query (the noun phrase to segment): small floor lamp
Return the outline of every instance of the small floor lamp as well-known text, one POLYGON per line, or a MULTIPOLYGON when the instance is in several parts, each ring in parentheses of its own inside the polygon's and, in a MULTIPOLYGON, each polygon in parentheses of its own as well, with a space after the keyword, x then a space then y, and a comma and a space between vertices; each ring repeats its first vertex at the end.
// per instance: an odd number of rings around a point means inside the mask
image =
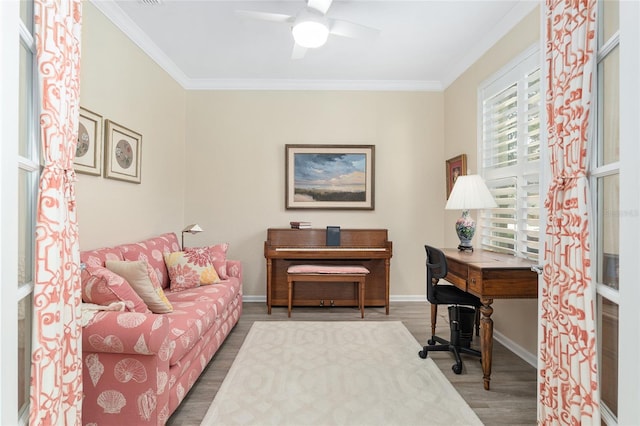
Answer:
POLYGON ((185 227, 182 231, 182 248, 184 251, 184 234, 187 233, 195 234, 203 231, 203 229, 197 224, 192 224, 185 227))
POLYGON ((462 216, 456 221, 456 231, 460 241, 459 250, 468 250, 473 251, 473 247, 471 241, 474 235, 476 227, 476 223, 470 215, 468 210, 473 209, 496 208, 497 204, 483 180, 479 175, 465 175, 457 177, 445 208, 447 210, 463 210, 462 216))

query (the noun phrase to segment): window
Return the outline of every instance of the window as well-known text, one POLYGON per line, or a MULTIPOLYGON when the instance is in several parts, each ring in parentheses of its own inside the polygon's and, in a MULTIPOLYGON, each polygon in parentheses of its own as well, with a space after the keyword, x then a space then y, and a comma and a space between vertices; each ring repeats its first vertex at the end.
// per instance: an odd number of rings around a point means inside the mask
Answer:
POLYGON ((596 282, 597 302, 598 339, 599 347, 602 417, 605 424, 617 424, 618 408, 619 295, 620 211, 620 70, 619 14, 617 1, 608 0, 599 3, 599 32, 598 36, 596 106, 596 128, 591 160, 590 183, 592 190, 592 211, 594 227, 594 277, 596 282))
POLYGON ((535 260, 538 256, 540 198, 539 193, 540 159, 540 71, 538 51, 537 47, 528 50, 490 80, 481 85, 478 97, 479 101, 480 123, 479 128, 481 172, 499 207, 493 209, 482 210, 480 214, 481 244, 483 248, 512 254, 535 260))
POLYGON ((17 356, 16 361, 17 381, 14 392, 17 396, 17 413, 23 424, 27 423, 28 415, 29 397, 32 314, 35 260, 35 228, 38 182, 40 174, 39 147, 38 104, 35 96, 37 84, 35 70, 36 56, 35 39, 33 33, 33 1, 20 1, 19 54, 18 109, 18 138, 15 142, 18 147, 18 155, 16 163, 18 177, 17 200, 16 204, 18 217, 17 236, 18 257, 16 266, 17 276, 17 290, 15 303, 17 303, 17 356))

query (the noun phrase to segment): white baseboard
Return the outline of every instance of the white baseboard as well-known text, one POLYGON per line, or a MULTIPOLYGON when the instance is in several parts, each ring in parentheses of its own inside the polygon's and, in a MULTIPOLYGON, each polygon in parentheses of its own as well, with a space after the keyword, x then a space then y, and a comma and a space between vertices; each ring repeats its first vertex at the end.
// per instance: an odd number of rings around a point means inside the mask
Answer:
MULTIPOLYGON (((494 329, 494 339, 535 368, 537 368, 537 355, 528 351, 498 331, 494 329)), ((402 295, 398 296, 390 296, 390 302, 421 302, 428 303, 424 295, 402 295)), ((255 295, 253 296, 243 295, 243 301, 249 303, 266 303, 266 296, 262 295, 255 295)))
POLYGON ((535 368, 537 368, 537 355, 530 352, 525 349, 498 331, 494 329, 494 339, 500 343, 512 352, 517 355, 529 364, 535 368))

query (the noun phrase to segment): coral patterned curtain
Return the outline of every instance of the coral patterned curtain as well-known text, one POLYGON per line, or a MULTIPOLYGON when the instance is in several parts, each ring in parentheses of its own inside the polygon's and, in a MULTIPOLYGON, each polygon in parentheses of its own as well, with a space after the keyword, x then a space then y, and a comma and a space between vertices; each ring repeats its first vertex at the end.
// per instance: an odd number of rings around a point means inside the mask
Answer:
POLYGON ((81 421, 82 387, 82 363, 80 313, 81 299, 78 236, 74 188, 75 174, 73 168, 76 147, 79 115, 79 95, 80 49, 82 0, 35 0, 35 28, 41 108, 40 119, 43 166, 40 182, 36 230, 36 266, 33 299, 33 326, 30 425, 79 425, 81 421))
POLYGON ((548 213, 544 251, 544 268, 540 304, 540 315, 538 377, 539 392, 538 423, 544 425, 561 425, 600 424, 594 291, 590 273, 589 192, 587 173, 587 149, 592 127, 593 113, 591 105, 596 43, 596 0, 546 0, 545 62, 547 73, 546 100, 548 149, 552 176, 545 204, 548 213))

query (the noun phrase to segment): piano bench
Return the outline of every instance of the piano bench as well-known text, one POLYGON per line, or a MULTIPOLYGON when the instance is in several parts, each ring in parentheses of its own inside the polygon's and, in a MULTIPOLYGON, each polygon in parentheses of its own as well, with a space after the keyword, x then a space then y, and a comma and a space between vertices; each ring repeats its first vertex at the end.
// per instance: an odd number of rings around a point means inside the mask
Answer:
POLYGON ((288 294, 288 317, 291 317, 292 304, 293 298, 293 287, 295 282, 336 282, 353 283, 358 285, 358 304, 361 314, 361 318, 364 318, 365 292, 365 280, 366 276, 370 271, 365 267, 358 265, 293 265, 288 267, 287 272, 288 294))

